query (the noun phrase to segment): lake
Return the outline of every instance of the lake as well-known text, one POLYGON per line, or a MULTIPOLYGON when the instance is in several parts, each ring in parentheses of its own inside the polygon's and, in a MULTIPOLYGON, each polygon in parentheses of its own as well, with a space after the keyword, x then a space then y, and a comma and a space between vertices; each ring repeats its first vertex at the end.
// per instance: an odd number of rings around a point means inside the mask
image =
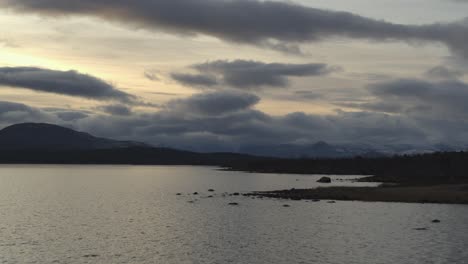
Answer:
MULTIPOLYGON (((1 165, 0 170, 0 263, 232 263, 321 263, 325 264, 432 263, 468 263, 468 206, 455 205, 346 202, 335 203, 257 199, 240 196, 221 196, 226 193, 296 188, 312 188, 320 185, 315 181, 321 176, 264 174, 222 171, 211 167, 169 166, 73 166, 1 165), (432 219, 440 219, 442 223, 432 224, 432 219), (230 206, 230 202, 237 202, 239 206, 230 206), (215 188, 214 194, 207 191, 215 188)), ((345 177, 336 175, 333 185, 344 186, 373 186, 373 184, 337 180, 345 177)))

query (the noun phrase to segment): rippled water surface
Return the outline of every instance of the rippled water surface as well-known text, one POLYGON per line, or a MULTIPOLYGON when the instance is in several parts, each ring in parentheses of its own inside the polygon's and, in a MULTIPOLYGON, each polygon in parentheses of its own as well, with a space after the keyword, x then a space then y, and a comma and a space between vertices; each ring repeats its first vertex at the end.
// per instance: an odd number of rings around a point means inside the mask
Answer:
MULTIPOLYGON (((344 202, 333 204, 325 202, 285 201, 232 196, 222 197, 223 192, 244 192, 248 191, 314 187, 319 176, 249 174, 238 172, 225 172, 205 167, 125 166, 0 166, 0 263, 321 263, 346 264, 411 263, 468 263, 468 206, 450 205, 344 202), (441 219, 441 224, 431 224, 432 219, 441 219), (229 202, 237 202, 240 206, 229 206, 229 202), (216 190, 213 194, 208 192, 211 187, 216 190), (199 192, 198 197, 187 193, 199 192), (214 198, 205 198, 211 194, 214 198)), ((353 183, 336 181, 335 185, 353 185, 353 183)))

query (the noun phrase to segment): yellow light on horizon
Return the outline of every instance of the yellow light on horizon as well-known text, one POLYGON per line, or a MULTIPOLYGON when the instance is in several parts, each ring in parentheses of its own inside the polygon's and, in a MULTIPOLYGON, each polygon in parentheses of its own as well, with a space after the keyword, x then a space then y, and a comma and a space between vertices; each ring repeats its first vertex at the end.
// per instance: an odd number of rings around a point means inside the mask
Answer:
POLYGON ((62 70, 67 70, 66 67, 55 62, 44 58, 41 58, 25 54, 21 54, 7 50, 0 50, 0 58, 2 58, 0 65, 3 67, 37 67, 53 69, 62 70))

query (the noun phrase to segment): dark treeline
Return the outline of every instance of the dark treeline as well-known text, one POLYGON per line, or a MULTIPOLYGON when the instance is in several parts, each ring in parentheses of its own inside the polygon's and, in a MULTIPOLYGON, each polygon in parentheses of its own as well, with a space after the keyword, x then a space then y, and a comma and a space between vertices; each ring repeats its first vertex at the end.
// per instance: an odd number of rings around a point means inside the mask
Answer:
POLYGON ((374 175, 373 180, 387 182, 429 183, 439 182, 468 182, 468 152, 451 152, 379 158, 364 158, 360 157, 339 159, 285 159, 267 158, 231 153, 212 153, 208 154, 191 152, 162 148, 144 148, 135 147, 129 148, 94 150, 76 150, 60 151, 28 150, 0 151, 0 163, 7 164, 123 164, 146 165, 208 165, 225 167, 226 169, 243 171, 273 173, 319 174, 356 175, 374 175))
POLYGON ((275 173, 319 174, 354 175, 373 175, 372 180, 384 182, 413 183, 451 183, 468 182, 468 152, 443 152, 439 153, 373 158, 364 158, 360 157, 340 159, 301 159, 261 160, 236 164, 231 168, 236 170, 275 173))

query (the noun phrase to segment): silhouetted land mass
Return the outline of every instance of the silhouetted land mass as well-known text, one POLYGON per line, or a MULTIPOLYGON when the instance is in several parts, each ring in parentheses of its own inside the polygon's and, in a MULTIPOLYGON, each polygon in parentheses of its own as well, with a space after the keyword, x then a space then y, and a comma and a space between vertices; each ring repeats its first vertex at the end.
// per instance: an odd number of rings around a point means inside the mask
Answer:
POLYGON ((104 149, 138 147, 149 147, 149 145, 143 143, 130 141, 120 141, 96 137, 84 132, 80 132, 67 128, 51 124, 37 123, 23 123, 10 126, 0 130, 0 150, 4 151, 9 150, 68 150, 72 149, 77 150, 104 149))
POLYGON ((220 166, 228 170, 269 173, 314 174, 359 175, 374 175, 366 180, 381 182, 392 182, 409 185, 426 185, 462 183, 468 183, 468 152, 452 152, 402 156, 371 158, 363 157, 332 159, 285 159, 261 157, 231 153, 201 153, 154 147, 141 143, 129 141, 119 141, 95 137, 88 134, 53 125, 27 123, 8 127, 0 131, 0 163, 7 164, 123 164, 146 165, 201 165, 220 166))
POLYGON ((343 175, 372 175, 372 177, 363 179, 365 181, 369 181, 408 184, 427 184, 450 183, 468 183, 468 152, 445 152, 439 153, 375 158, 363 158, 359 157, 339 159, 291 159, 257 160, 235 164, 231 169, 243 171, 270 173, 318 174, 343 175))
POLYGON ((312 200, 314 201, 323 200, 362 201, 373 202, 393 202, 416 203, 435 203, 458 204, 468 204, 468 185, 460 184, 453 184, 449 185, 400 186, 364 187, 334 187, 310 189, 297 189, 262 192, 256 192, 247 194, 251 196, 274 198, 297 200, 312 200))
POLYGON ((232 164, 241 164, 255 160, 267 160, 267 158, 262 158, 246 155, 231 153, 199 153, 168 148, 154 147, 144 143, 132 141, 120 141, 96 137, 89 134, 56 125, 37 123, 24 123, 7 127, 0 131, 0 163, 23 164, 123 164, 146 165, 205 165, 226 166, 232 164))
POLYGON ((256 157, 245 155, 230 153, 199 153, 176 150, 168 148, 129 147, 129 148, 106 149, 88 150, 56 150, 36 149, 30 150, 26 149, 20 150, 0 151, 0 163, 7 164, 116 164, 139 165, 194 165, 217 166, 226 166, 234 164, 240 164, 249 163, 250 161, 260 159, 256 157))
POLYGON ((447 152, 441 153, 426 154, 407 156, 398 156, 382 158, 362 158, 332 159, 268 160, 247 162, 233 167, 233 169, 249 171, 262 172, 314 174, 374 175, 361 180, 389 183, 375 188, 353 187, 335 187, 308 189, 297 189, 260 192, 254 192, 248 195, 262 197, 299 200, 310 200, 314 201, 323 199, 330 200, 388 202, 423 203, 468 204, 468 152, 447 152))

